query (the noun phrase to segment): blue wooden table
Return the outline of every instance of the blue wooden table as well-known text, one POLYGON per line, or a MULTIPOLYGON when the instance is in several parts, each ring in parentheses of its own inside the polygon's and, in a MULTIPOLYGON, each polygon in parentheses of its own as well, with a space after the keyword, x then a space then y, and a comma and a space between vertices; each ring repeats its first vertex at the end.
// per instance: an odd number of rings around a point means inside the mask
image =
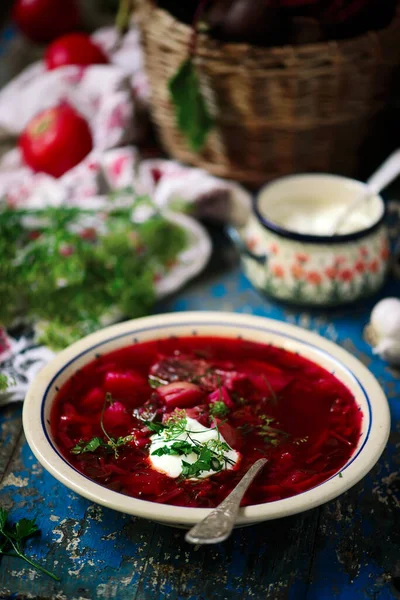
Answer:
MULTIPOLYGON (((0 567, 0 598, 56 598, 62 600, 116 599, 121 600, 287 600, 364 599, 387 600, 400 597, 400 452, 400 374, 392 372, 379 358, 373 356, 370 348, 362 336, 373 301, 365 305, 327 313, 323 311, 310 312, 286 309, 261 297, 241 274, 228 244, 217 238, 218 255, 212 269, 173 298, 157 307, 157 311, 208 310, 234 311, 262 315, 290 322, 317 332, 348 349, 369 367, 381 383, 389 399, 392 416, 392 432, 387 449, 376 467, 361 483, 339 498, 321 507, 299 515, 236 531, 228 541, 214 547, 203 547, 197 550, 186 544, 181 531, 120 514, 91 503, 71 492, 40 467, 24 440, 21 424, 21 407, 15 405, 0 411, 1 440, 0 461, 0 504, 11 510, 14 518, 36 517, 42 534, 28 543, 29 554, 62 577, 59 584, 27 567, 18 558, 2 557, 0 567)), ((398 283, 390 282, 382 295, 399 295, 398 283)))

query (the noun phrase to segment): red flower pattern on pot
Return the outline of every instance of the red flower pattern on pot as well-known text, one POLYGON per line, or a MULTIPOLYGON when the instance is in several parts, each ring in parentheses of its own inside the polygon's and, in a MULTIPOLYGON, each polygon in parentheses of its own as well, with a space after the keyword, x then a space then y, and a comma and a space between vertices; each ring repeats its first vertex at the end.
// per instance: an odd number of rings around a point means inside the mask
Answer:
POLYGON ((283 278, 285 274, 284 268, 280 265, 275 265, 273 266, 272 266, 271 270, 274 276, 278 278, 283 278))
POLYGON ((362 274, 365 272, 366 268, 364 261, 360 260, 358 260, 355 265, 355 271, 360 274, 362 274))
POLYGON ((324 272, 325 272, 326 277, 331 280, 335 280, 338 274, 338 271, 336 267, 330 266, 332 267, 327 267, 324 272))
POLYGON ((380 258, 385 261, 389 258, 390 254, 390 251, 387 245, 383 245, 381 250, 380 253, 380 258))
POLYGON ((377 273, 379 269, 380 264, 378 260, 376 259, 375 259, 369 263, 369 271, 372 273, 377 273))
POLYGON ((307 273, 307 281, 313 285, 320 285, 322 281, 322 276, 316 271, 311 271, 307 273))
POLYGON ((347 262, 347 260, 345 256, 339 256, 335 258, 334 264, 336 267, 340 267, 341 266, 347 262))
POLYGON ((353 272, 351 269, 343 269, 339 274, 339 275, 343 282, 348 282, 352 281, 354 273, 353 272))
POLYGON ((300 263, 304 263, 308 262, 309 258, 309 256, 308 254, 299 252, 295 254, 296 260, 300 263))
POLYGON ((364 258, 367 258, 369 255, 368 249, 364 246, 361 246, 359 250, 360 255, 364 258))
POLYGON ((305 269, 304 271, 303 267, 298 264, 294 264, 291 268, 291 272, 293 277, 298 280, 304 278, 305 274, 305 269))
POLYGON ((279 248, 277 244, 275 243, 271 243, 269 247, 269 250, 271 254, 276 255, 279 253, 279 248))

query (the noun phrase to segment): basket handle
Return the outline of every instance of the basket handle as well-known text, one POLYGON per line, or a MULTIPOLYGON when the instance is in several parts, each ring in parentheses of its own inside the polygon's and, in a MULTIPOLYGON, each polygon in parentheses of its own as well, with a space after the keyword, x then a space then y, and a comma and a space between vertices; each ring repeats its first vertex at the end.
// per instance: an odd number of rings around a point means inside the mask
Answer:
POLYGON ((241 256, 245 256, 253 260, 262 265, 266 265, 268 261, 268 254, 258 255, 252 252, 245 243, 242 237, 237 229, 232 226, 227 226, 225 230, 228 236, 231 240, 241 256))

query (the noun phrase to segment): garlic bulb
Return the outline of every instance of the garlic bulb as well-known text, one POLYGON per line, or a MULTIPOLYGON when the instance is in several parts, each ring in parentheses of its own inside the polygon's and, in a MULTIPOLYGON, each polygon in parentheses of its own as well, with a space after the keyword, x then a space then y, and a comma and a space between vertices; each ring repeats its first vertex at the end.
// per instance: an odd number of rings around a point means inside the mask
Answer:
POLYGON ((386 298, 378 303, 374 308, 371 314, 370 322, 368 334, 374 346, 373 350, 374 354, 378 354, 382 359, 395 366, 400 366, 400 299, 396 298, 386 298))

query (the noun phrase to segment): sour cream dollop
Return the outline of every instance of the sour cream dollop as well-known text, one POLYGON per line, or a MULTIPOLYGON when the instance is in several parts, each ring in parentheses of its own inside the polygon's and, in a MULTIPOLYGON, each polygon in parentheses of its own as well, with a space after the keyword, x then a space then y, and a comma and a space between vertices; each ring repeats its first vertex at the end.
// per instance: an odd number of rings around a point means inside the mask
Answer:
POLYGON ((160 456, 152 454, 157 450, 166 446, 171 447, 176 441, 184 441, 191 444, 196 443, 200 449, 206 445, 213 449, 213 441, 219 442, 218 447, 222 443, 226 445, 229 449, 218 450, 218 458, 221 468, 216 470, 205 470, 190 479, 202 479, 210 476, 225 469, 233 469, 240 459, 240 454, 229 446, 217 428, 209 428, 204 426, 196 420, 189 417, 187 417, 184 431, 172 439, 167 439, 167 435, 165 431, 156 434, 151 437, 151 443, 149 451, 149 459, 151 464, 154 469, 172 478, 176 478, 180 476, 183 470, 182 461, 191 464, 195 463, 200 456, 195 452, 183 455, 175 455, 165 454, 160 456))

